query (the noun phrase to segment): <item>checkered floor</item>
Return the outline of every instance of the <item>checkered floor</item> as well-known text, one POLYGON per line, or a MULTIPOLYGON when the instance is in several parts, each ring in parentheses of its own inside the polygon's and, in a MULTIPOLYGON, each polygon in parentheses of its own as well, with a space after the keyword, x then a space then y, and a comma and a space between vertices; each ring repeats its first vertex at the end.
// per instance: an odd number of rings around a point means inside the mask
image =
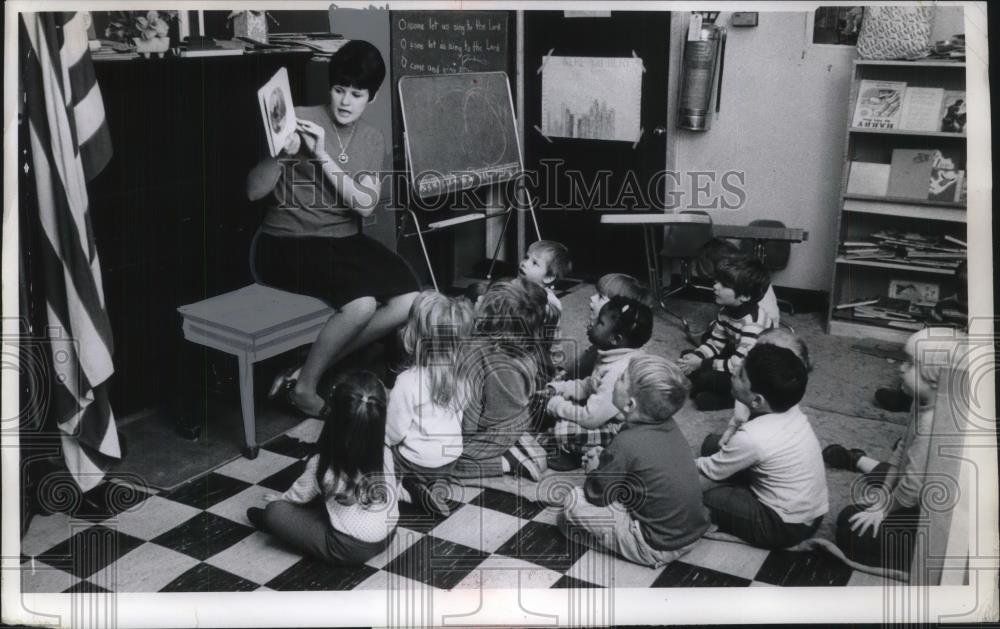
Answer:
POLYGON ((254 529, 244 517, 247 507, 263 505, 263 495, 284 491, 299 475, 312 446, 298 438, 317 433, 318 420, 309 420, 263 447, 257 460, 238 459, 167 494, 141 493, 133 500, 118 500, 121 511, 103 522, 90 522, 59 514, 35 518, 21 543, 22 592, 155 592, 349 590, 400 588, 415 581, 437 589, 528 587, 537 588, 596 587, 807 586, 883 585, 882 579, 855 572, 824 553, 772 552, 724 542, 703 539, 688 555, 660 569, 648 569, 569 542, 556 527, 556 511, 514 495, 490 489, 462 488, 448 518, 432 515, 413 505, 400 503, 400 527, 388 550, 359 567, 335 567, 290 551, 271 536, 254 529))

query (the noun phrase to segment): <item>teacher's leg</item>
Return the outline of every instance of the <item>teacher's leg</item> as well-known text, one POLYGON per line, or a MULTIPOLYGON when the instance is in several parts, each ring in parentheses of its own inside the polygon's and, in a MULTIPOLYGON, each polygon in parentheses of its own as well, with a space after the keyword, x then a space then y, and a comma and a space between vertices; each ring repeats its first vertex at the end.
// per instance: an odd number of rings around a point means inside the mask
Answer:
POLYGON ((366 325, 341 348, 334 360, 339 359, 383 337, 403 325, 407 320, 410 308, 418 293, 412 292, 390 298, 383 306, 377 308, 369 319, 366 325))
POLYGON ((294 388, 290 394, 291 402, 304 413, 316 415, 322 410, 324 402, 317 392, 319 381, 326 369, 341 356, 348 345, 361 334, 375 317, 377 303, 373 297, 361 297, 346 304, 327 320, 318 337, 311 347, 294 388))

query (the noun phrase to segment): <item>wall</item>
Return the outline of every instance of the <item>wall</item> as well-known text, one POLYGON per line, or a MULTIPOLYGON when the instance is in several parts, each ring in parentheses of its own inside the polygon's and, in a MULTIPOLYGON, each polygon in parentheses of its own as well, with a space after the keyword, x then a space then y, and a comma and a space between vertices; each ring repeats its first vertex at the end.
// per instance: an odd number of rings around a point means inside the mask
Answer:
MULTIPOLYGON (((851 63, 856 55, 855 47, 812 45, 805 12, 761 12, 756 28, 731 28, 726 12, 718 19, 728 30, 721 110, 707 133, 675 129, 673 123, 676 107, 676 81, 671 81, 669 103, 673 136, 667 155, 669 168, 679 171, 745 171, 746 202, 740 210, 708 210, 717 223, 743 224, 758 218, 778 219, 789 226, 808 229, 809 241, 793 245, 789 267, 773 274, 774 285, 828 292, 833 270, 832 263, 837 243, 835 234, 847 116, 851 63)), ((960 7, 939 8, 932 39, 944 39, 963 31, 960 7)), ((687 13, 676 13, 672 24, 671 77, 679 76, 682 40, 686 33, 687 13)), ((680 190, 690 195, 690 185, 680 190)))

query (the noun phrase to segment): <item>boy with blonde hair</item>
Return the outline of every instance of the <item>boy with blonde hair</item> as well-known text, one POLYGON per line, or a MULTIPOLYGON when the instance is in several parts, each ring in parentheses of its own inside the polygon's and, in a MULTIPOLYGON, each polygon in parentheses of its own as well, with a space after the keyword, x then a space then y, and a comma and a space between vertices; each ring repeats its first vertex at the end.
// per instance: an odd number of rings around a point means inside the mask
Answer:
POLYGON ((699 487, 698 475, 690 456, 690 447, 672 417, 683 404, 688 392, 687 380, 677 366, 664 358, 648 355, 638 355, 632 359, 615 386, 613 397, 615 404, 625 417, 625 424, 606 449, 595 448, 586 458, 587 477, 583 487, 570 494, 559 519, 561 530, 572 539, 582 537, 581 541, 594 548, 612 552, 632 562, 652 567, 665 565, 689 551, 710 525, 699 487))

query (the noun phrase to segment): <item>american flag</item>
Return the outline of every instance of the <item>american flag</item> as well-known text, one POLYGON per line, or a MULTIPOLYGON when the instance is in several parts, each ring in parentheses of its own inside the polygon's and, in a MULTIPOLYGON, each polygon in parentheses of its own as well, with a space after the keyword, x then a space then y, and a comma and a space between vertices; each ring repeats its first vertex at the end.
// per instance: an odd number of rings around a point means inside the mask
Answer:
POLYGON ((89 52, 86 20, 84 13, 20 13, 20 32, 24 110, 30 126, 30 150, 42 236, 37 256, 44 292, 53 372, 49 409, 59 427, 65 462, 84 492, 100 484, 107 464, 121 456, 115 422, 106 390, 113 371, 111 327, 105 307, 100 266, 91 224, 87 182, 101 171, 111 158, 112 148, 101 95, 89 52))

